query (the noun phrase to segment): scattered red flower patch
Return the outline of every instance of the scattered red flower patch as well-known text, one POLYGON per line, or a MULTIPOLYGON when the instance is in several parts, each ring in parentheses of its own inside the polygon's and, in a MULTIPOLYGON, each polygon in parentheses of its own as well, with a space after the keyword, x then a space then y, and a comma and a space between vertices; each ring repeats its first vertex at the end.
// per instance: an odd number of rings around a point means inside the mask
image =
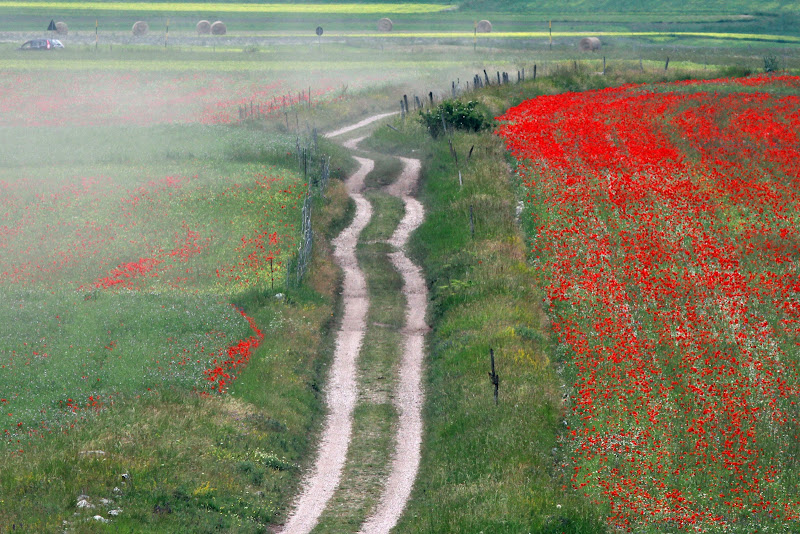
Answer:
POLYGON ((109 276, 101 278, 94 282, 95 287, 105 289, 123 284, 128 280, 138 277, 146 275, 155 269, 162 261, 151 258, 141 258, 137 261, 120 264, 119 266, 112 270, 109 276))
POLYGON ((211 382, 211 389, 215 390, 219 393, 223 393, 226 388, 226 384, 236 378, 235 372, 239 370, 248 363, 253 351, 260 345, 264 338, 263 332, 258 328, 253 319, 245 314, 243 310, 238 310, 241 315, 245 318, 255 334, 247 339, 230 346, 211 363, 215 366, 204 371, 205 376, 207 381, 211 382))
POLYGON ((642 86, 538 97, 506 112, 499 133, 520 161, 519 172, 527 191, 535 263, 545 274, 548 307, 563 350, 572 413, 567 419, 567 448, 574 488, 605 509, 612 527, 632 529, 659 524, 678 529, 735 526, 753 531, 770 522, 798 522, 800 510, 800 423, 798 363, 800 356, 800 137, 800 77, 762 77, 642 86))

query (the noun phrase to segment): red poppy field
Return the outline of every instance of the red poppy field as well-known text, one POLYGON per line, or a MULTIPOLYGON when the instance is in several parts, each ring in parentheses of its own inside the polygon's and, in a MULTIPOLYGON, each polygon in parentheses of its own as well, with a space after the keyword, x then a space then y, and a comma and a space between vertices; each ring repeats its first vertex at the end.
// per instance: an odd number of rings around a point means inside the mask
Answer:
POLYGON ((800 78, 788 76, 760 77, 638 86, 539 97, 508 110, 498 131, 517 158, 528 209, 523 216, 531 234, 531 256, 543 277, 569 407, 562 455, 574 489, 598 505, 612 527, 637 530, 736 529, 757 530, 771 523, 796 525, 800 516, 800 421, 798 363, 800 356, 800 138, 800 78))

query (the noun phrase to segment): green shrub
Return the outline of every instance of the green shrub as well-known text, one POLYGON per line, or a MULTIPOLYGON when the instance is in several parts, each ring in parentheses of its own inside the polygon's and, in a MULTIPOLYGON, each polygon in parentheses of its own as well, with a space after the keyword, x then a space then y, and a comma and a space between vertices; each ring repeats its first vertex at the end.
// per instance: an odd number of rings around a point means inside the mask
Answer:
POLYGON ((476 101, 463 102, 456 100, 446 100, 430 111, 421 110, 420 119, 434 138, 443 133, 446 127, 475 132, 490 128, 491 120, 481 105, 476 101))

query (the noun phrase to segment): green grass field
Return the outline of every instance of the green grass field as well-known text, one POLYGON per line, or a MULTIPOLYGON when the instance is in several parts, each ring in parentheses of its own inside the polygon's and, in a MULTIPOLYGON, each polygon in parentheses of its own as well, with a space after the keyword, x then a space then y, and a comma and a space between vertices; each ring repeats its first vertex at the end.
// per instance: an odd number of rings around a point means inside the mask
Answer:
MULTIPOLYGON (((346 218, 346 204, 335 183, 327 199, 314 198, 316 217, 320 222, 316 260, 306 286, 287 287, 288 266, 298 247, 300 211, 317 159, 305 176, 297 156, 298 128, 305 148, 310 141, 296 85, 270 83, 247 72, 228 78, 225 70, 184 73, 178 60, 163 61, 155 68, 115 69, 93 62, 92 53, 73 50, 72 65, 58 77, 57 92, 45 58, 19 69, 4 65, 0 190, 0 296, 0 397, 3 409, 0 478, 0 531, 52 532, 66 525, 79 533, 100 526, 83 520, 120 508, 124 513, 114 522, 119 531, 177 532, 192 524, 199 532, 225 528, 254 533, 279 520, 298 481, 297 472, 312 438, 319 407, 316 384, 322 377, 336 279, 325 253, 325 228, 333 230, 346 218), (238 124, 238 106, 257 99, 263 108, 279 97, 285 112, 271 129, 238 124), (75 507, 82 494, 98 509, 75 507), (285 126, 289 110, 295 123, 285 126)), ((325 151, 334 154, 334 174, 340 175, 349 163, 330 145, 325 151)), ((145 62, 158 56, 141 50, 136 55, 145 62)))
POLYGON ((305 14, 407 14, 434 13, 448 9, 446 5, 421 3, 353 3, 301 4, 259 3, 232 3, 150 2, 35 2, 9 1, 0 3, 0 7, 36 9, 61 9, 91 11, 138 12, 168 12, 172 13, 205 11, 235 13, 282 13, 305 14))

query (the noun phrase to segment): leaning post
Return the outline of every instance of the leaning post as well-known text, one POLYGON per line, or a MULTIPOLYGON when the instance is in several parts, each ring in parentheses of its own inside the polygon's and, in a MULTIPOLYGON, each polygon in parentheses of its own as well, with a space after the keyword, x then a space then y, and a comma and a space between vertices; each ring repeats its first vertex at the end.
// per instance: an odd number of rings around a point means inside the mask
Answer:
POLYGON ((490 348, 490 353, 491 371, 489 374, 489 376, 494 388, 494 399, 496 406, 498 403, 499 376, 495 371, 495 361, 493 349, 490 348))

